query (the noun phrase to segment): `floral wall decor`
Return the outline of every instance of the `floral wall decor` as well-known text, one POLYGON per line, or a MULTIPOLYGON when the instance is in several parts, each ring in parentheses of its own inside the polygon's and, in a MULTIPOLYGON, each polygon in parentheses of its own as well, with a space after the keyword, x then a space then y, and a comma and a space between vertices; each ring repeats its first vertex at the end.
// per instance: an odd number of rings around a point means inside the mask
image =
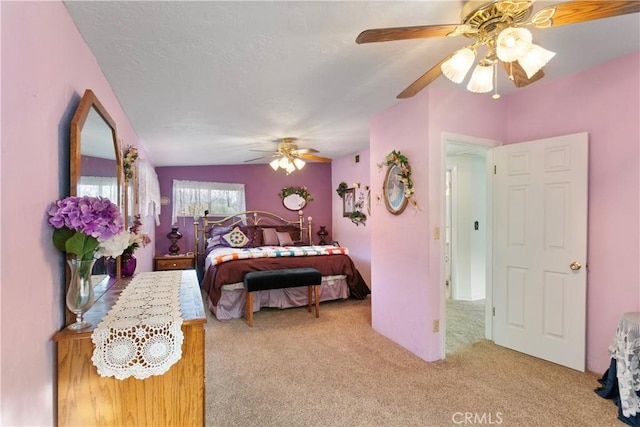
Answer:
POLYGON ((313 198, 305 186, 297 187, 291 187, 283 187, 279 194, 282 199, 283 204, 285 208, 289 210, 296 211, 300 210, 304 208, 308 202, 313 200, 313 198))
POLYGON ((138 158, 138 149, 130 145, 125 148, 123 155, 123 164, 124 176, 126 181, 129 181, 134 178, 135 164, 138 158))
POLYGON ((298 195, 308 202, 313 200, 313 198, 305 186, 298 187, 291 186, 287 187, 283 187, 279 195, 282 199, 292 194, 296 194, 298 195))
POLYGON ((413 199, 414 187, 411 177, 411 168, 407 157, 397 150, 393 150, 390 154, 386 156, 384 163, 378 165, 381 170, 383 166, 387 166, 387 170, 383 185, 384 201, 389 212, 395 215, 402 213, 409 202, 417 209, 417 202, 413 199))
POLYGON ((344 193, 348 188, 348 186, 346 182, 341 182, 338 186, 336 190, 337 193, 340 198, 343 198, 344 193))

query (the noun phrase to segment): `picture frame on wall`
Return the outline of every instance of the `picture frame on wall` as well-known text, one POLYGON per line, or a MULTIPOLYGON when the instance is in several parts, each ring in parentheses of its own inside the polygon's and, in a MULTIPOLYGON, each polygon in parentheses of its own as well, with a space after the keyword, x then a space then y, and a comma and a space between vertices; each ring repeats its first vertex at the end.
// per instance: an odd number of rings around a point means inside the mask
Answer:
POLYGON ((347 217, 355 211, 355 188, 349 188, 344 191, 343 196, 343 217, 347 217))
POLYGON ((408 203, 408 200, 405 195, 405 184, 400 179, 400 175, 402 170, 399 164, 390 164, 385 175, 383 186, 384 201, 387 209, 392 215, 399 215, 404 211, 408 203))

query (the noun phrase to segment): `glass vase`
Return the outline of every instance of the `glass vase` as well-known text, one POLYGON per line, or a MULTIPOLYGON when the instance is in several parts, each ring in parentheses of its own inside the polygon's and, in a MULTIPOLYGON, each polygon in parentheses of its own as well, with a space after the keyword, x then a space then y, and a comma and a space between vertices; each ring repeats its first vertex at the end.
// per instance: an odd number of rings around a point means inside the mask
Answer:
POLYGON ((71 278, 66 296, 66 304, 69 310, 76 315, 76 322, 67 327, 72 330, 80 330, 90 326, 92 324, 83 320, 84 313, 89 310, 94 301, 94 289, 91 280, 91 275, 95 259, 87 260, 83 260, 76 258, 72 258, 67 260, 71 273, 71 278))

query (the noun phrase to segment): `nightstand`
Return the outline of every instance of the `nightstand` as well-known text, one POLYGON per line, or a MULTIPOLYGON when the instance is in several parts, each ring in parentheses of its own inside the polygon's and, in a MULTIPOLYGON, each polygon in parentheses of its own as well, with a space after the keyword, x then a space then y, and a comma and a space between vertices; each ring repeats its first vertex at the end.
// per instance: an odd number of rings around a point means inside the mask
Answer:
POLYGON ((180 255, 170 255, 158 256, 154 257, 154 271, 176 270, 195 269, 195 259, 194 255, 188 255, 182 254, 180 255))

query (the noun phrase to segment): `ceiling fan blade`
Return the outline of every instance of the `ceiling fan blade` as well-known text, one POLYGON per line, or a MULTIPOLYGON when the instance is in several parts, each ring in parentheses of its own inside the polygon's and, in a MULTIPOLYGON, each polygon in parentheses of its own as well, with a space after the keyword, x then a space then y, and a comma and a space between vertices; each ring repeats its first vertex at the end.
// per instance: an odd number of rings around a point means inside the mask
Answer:
POLYGON ((310 148, 305 148, 301 149, 292 150, 291 153, 291 154, 296 155, 313 153, 317 153, 320 151, 310 148))
POLYGON ((250 162, 263 159, 277 157, 280 155, 276 153, 269 156, 263 156, 247 160, 243 161, 246 163, 246 162, 250 162))
POLYGON ((409 86, 397 96, 398 99, 409 98, 415 95, 432 82, 436 79, 442 74, 441 65, 450 58, 454 54, 451 54, 443 59, 437 64, 420 77, 409 86))
POLYGON ((526 73, 519 63, 516 61, 512 62, 502 62, 503 67, 509 77, 514 83, 516 87, 521 88, 533 83, 538 80, 544 77, 544 73, 542 69, 537 72, 530 78, 528 78, 526 73))
POLYGON ((317 156, 309 154, 298 154, 300 155, 296 155, 296 157, 303 158, 301 159, 325 163, 331 163, 332 159, 324 157, 317 156))
POLYGON ((272 150, 263 150, 251 149, 248 151, 256 152, 273 153, 276 151, 272 150))
POLYGON ((361 32, 356 39, 356 43, 360 44, 365 43, 391 41, 435 37, 444 37, 455 31, 459 24, 451 24, 449 25, 434 25, 388 28, 371 29, 361 32))
POLYGON ((640 1, 584 1, 580 0, 578 1, 571 1, 551 6, 546 7, 537 12, 531 20, 532 24, 539 28, 555 27, 563 25, 578 23, 586 21, 640 12, 640 1))

